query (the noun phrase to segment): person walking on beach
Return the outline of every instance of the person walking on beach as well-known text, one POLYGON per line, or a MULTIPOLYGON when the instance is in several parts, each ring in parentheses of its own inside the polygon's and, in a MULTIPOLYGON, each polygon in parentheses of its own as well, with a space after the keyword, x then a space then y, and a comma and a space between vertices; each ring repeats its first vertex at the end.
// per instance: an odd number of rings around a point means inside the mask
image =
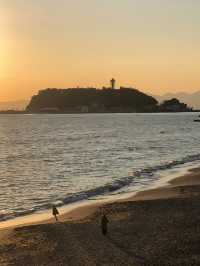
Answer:
POLYGON ((58 221, 57 215, 59 215, 58 209, 57 209, 55 205, 53 205, 52 208, 52 213, 55 218, 56 221, 58 221))
POLYGON ((101 224, 102 234, 105 236, 107 233, 107 226, 109 222, 109 221, 105 214, 104 213, 101 220, 101 224))

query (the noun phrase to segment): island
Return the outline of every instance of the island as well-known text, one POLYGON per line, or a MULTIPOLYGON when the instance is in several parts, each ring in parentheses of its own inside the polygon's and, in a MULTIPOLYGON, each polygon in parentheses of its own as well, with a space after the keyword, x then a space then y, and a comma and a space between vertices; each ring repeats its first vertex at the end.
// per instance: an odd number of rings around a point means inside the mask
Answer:
POLYGON ((50 88, 39 91, 37 95, 33 96, 31 100, 26 109, 27 112, 46 113, 105 113, 128 112, 153 112, 157 110, 158 106, 158 101, 154 98, 138 90, 133 88, 121 87, 118 89, 114 88, 116 83, 115 79, 110 79, 110 87, 103 87, 102 89, 92 88, 74 88, 62 89, 50 88))
POLYGON ((110 87, 104 87, 100 89, 94 88, 71 88, 65 89, 49 88, 41 90, 37 94, 32 97, 25 110, 20 111, 14 110, 4 110, 0 111, 0 114, 13 114, 36 113, 132 113, 141 112, 145 113, 166 112, 189 112, 194 110, 185 104, 174 98, 160 103, 153 97, 144 93, 137 89, 129 87, 122 87, 116 88, 116 83, 115 79, 110 79, 110 87))

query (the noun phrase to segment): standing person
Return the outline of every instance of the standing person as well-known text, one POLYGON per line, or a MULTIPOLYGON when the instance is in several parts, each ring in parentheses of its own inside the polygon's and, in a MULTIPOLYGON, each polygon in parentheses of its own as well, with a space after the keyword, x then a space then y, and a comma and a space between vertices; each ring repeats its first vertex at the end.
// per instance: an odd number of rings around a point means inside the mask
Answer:
POLYGON ((102 234, 105 236, 107 233, 107 225, 109 222, 109 221, 105 214, 104 213, 101 220, 101 224, 102 234))
POLYGON ((52 213, 55 218, 56 221, 58 221, 57 215, 59 215, 58 209, 57 209, 55 205, 53 205, 52 208, 52 213))

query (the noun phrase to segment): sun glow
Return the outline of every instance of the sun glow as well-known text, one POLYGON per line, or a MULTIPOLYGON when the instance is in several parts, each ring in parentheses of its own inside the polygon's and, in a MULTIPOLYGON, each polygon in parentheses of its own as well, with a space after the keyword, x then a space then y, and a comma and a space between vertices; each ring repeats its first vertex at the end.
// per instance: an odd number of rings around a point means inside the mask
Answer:
POLYGON ((154 94, 161 94, 172 91, 194 91, 199 90, 200 82, 198 73, 200 65, 199 55, 200 39, 199 33, 200 27, 200 18, 198 13, 200 2, 192 0, 188 1, 164 1, 159 6, 157 0, 95 1, 60 1, 59 5, 54 1, 15 0, 11 1, 2 0, 0 4, 0 100, 15 100, 19 98, 28 98, 41 89, 48 87, 63 87, 90 86, 99 87, 106 86, 108 78, 113 76, 117 78, 119 85, 133 86, 144 91, 148 91, 154 94), (187 10, 189 16, 184 16, 187 10))
POLYGON ((1 8, 0 13, 0 76, 1 82, 8 74, 8 67, 10 59, 9 52, 9 28, 10 30, 7 20, 9 16, 8 15, 8 10, 4 8, 1 8))
POLYGON ((7 63, 6 56, 5 45, 1 42, 0 43, 0 79, 4 78, 6 74, 6 61, 7 63))

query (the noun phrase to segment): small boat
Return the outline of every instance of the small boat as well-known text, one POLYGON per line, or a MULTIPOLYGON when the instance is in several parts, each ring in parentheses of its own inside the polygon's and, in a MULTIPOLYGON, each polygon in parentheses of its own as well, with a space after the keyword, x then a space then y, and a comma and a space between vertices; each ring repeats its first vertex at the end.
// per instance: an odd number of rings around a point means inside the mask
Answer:
POLYGON ((192 121, 196 122, 200 122, 200 119, 195 119, 192 121))

